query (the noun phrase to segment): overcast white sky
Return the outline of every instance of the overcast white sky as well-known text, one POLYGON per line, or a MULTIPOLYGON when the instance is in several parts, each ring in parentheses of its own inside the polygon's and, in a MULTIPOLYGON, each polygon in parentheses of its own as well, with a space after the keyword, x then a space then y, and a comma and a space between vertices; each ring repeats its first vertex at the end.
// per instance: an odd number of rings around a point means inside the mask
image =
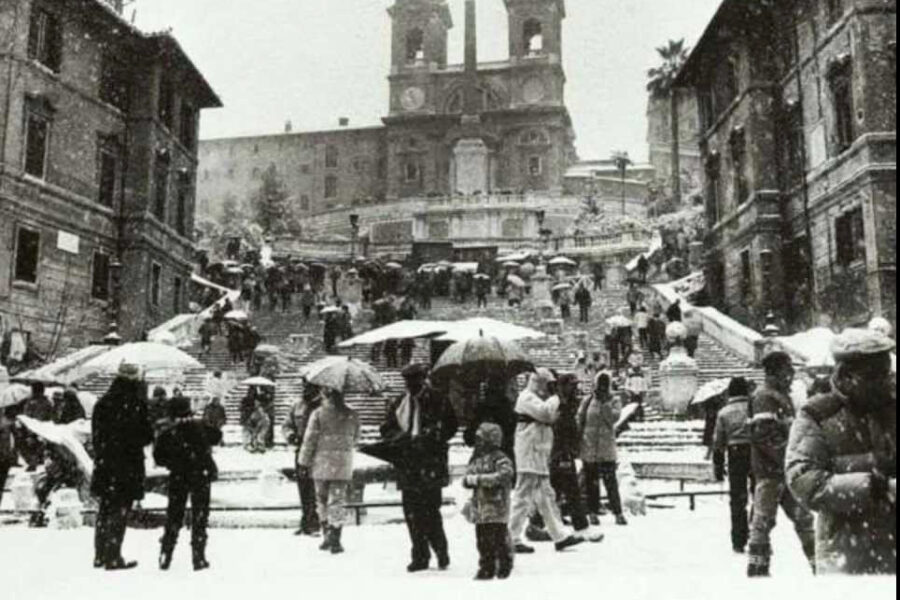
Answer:
MULTIPOLYGON (((292 119, 294 131, 334 128, 340 116, 350 117, 352 126, 376 125, 387 112, 387 78, 390 62, 390 20, 385 10, 394 0, 138 0, 125 9, 128 19, 136 9, 136 25, 147 31, 170 28, 221 97, 226 108, 204 112, 201 135, 205 138, 281 132, 287 119, 292 119)), ((564 60, 568 78, 567 103, 573 117, 579 153, 582 159, 608 157, 613 150, 626 149, 638 160, 646 159, 645 71, 657 62, 654 48, 671 38, 684 38, 693 45, 716 10, 719 0, 566 0, 568 17, 564 24, 564 60)), ((508 55, 506 14, 503 0, 478 0, 479 34, 479 60, 502 60, 508 55)), ((464 29, 463 0, 448 0, 456 22, 451 34, 450 62, 462 62, 464 29)))

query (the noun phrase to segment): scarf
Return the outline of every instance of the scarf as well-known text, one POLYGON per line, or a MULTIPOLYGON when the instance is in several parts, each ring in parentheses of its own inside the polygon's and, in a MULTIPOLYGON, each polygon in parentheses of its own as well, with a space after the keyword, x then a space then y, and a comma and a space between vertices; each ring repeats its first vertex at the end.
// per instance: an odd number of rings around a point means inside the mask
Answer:
POLYGON ((423 386, 422 390, 415 396, 407 393, 395 411, 396 418, 401 430, 405 433, 415 437, 419 435, 421 427, 421 408, 419 399, 428 387, 423 386))

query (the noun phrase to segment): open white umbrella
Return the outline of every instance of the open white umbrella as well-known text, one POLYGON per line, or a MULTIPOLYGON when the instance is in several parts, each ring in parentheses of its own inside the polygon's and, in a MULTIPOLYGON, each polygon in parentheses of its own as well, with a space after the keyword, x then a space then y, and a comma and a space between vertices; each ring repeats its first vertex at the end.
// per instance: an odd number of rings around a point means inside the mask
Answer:
POLYGON ((728 389, 731 380, 727 378, 721 378, 710 381, 701 386, 697 391, 691 401, 692 406, 702 404, 723 393, 728 389))
POLYGON ((344 392, 380 392, 385 388, 384 383, 379 373, 367 363, 350 357, 338 356, 330 356, 310 364, 300 370, 300 374, 311 384, 344 392))
POLYGON ((335 306, 331 305, 332 306, 327 306, 323 308, 320 312, 320 314, 325 314, 340 313, 341 309, 335 306))
POLYGON ((557 285, 553 286, 552 291, 559 291, 568 290, 572 288, 571 284, 567 282, 562 282, 564 283, 555 284, 557 285))
POLYGON ((526 285, 525 281, 519 277, 515 275, 509 275, 506 280, 511 284, 518 287, 525 287, 526 285))
POLYGON ((20 414, 16 419, 30 431, 42 439, 66 450, 74 459, 80 471, 88 478, 92 476, 94 468, 94 464, 84 446, 85 441, 90 438, 90 423, 84 419, 65 425, 61 425, 50 422, 40 421, 20 414))
POLYGON ((519 268, 521 266, 519 262, 513 261, 507 261, 502 264, 503 268, 515 269, 519 268))
POLYGON ((397 262, 392 261, 385 264, 385 267, 391 269, 402 269, 402 265, 401 264, 397 262))
POLYGON ((0 409, 16 405, 28 399, 31 395, 30 387, 22 384, 13 383, 5 388, 0 393, 0 409))
POLYGON ((576 262, 564 256, 560 256, 550 260, 549 264, 553 266, 577 266, 576 262))
POLYGON ((242 382, 242 384, 250 386, 271 387, 276 387, 276 383, 264 377, 258 376, 256 377, 252 377, 242 382))
POLYGON ((101 371, 109 373, 115 373, 122 363, 137 365, 146 371, 173 370, 182 370, 194 368, 202 368, 202 364, 191 356, 175 347, 151 342, 134 342, 117 347, 88 361, 83 368, 88 371, 101 371))
POLYGON ((611 327, 632 327, 633 324, 631 320, 626 317, 622 315, 617 315, 607 319, 605 323, 611 327))
POLYGON ((493 319, 479 317, 447 324, 447 331, 435 339, 442 341, 452 341, 456 342, 478 337, 484 337, 495 338, 503 342, 527 339, 536 339, 546 337, 544 333, 536 330, 493 319))
POLYGON ((248 315, 245 311, 241 310, 234 310, 225 314, 224 317, 225 319, 237 321, 245 321, 249 319, 248 315))

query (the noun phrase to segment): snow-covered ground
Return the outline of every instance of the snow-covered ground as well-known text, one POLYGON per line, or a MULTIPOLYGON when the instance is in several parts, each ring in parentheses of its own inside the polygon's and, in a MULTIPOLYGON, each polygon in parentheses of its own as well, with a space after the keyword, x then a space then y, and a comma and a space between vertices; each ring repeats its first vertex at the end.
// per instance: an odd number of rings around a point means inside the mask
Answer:
POLYGON ((329 600, 391 598, 485 598, 495 594, 511 598, 581 598, 589 594, 619 600, 643 599, 666 600, 814 598, 818 600, 845 598, 872 599, 895 598, 895 578, 815 578, 810 575, 789 523, 782 518, 774 533, 774 577, 764 581, 748 581, 745 577, 746 557, 732 554, 728 536, 728 510, 725 498, 700 501, 697 512, 691 512, 682 504, 674 510, 651 510, 646 517, 632 517, 629 527, 616 527, 604 518, 605 541, 558 553, 547 544, 537 544, 537 554, 518 557, 511 580, 478 583, 471 580, 476 568, 474 529, 452 511, 446 521, 453 563, 448 571, 407 575, 408 546, 405 528, 400 524, 348 527, 343 535, 347 553, 336 557, 317 551, 318 540, 294 537, 289 530, 211 530, 209 554, 212 570, 197 574, 191 572, 188 536, 183 537, 170 572, 162 573, 155 567, 160 531, 129 530, 124 555, 141 561, 138 570, 112 574, 92 569, 92 530, 32 530, 22 526, 0 527, 0 560, 3 576, 0 597, 18 600, 102 599, 258 598, 302 597, 312 593, 329 600))

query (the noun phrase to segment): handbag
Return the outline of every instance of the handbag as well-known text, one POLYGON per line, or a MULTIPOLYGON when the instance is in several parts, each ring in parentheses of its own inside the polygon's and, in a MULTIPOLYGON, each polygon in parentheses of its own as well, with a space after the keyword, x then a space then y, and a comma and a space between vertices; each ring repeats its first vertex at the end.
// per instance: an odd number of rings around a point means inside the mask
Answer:
POLYGON ((472 497, 466 501, 461 510, 461 513, 468 523, 472 524, 476 524, 474 503, 472 497))

